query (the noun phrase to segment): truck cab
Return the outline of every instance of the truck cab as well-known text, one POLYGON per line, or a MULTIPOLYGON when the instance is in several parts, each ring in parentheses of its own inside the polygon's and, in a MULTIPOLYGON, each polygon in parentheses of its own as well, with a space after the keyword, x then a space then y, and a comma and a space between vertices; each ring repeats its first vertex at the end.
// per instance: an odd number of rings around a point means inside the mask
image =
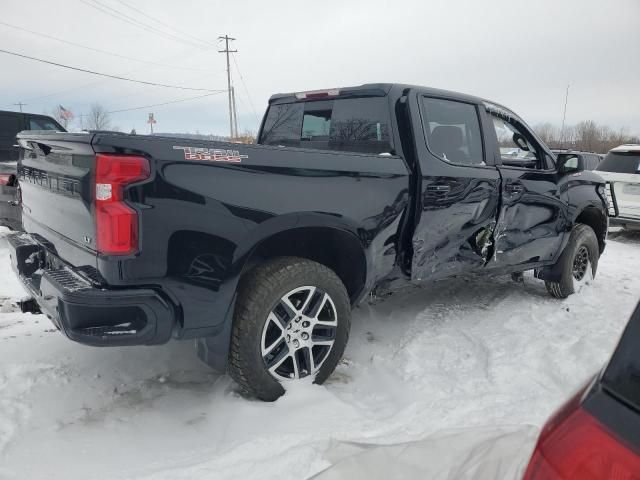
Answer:
POLYGON ((410 174, 407 185, 409 202, 398 240, 399 263, 405 274, 415 281, 432 280, 474 271, 505 273, 536 269, 542 279, 557 277, 547 266, 555 263, 566 244, 571 227, 578 217, 595 231, 600 253, 604 250, 607 222, 603 184, 598 177, 581 169, 570 173, 572 154, 555 155, 533 132, 519 116, 504 106, 475 97, 448 91, 408 85, 371 84, 359 87, 272 96, 258 137, 261 144, 371 154, 386 158, 389 164, 403 163, 410 174))

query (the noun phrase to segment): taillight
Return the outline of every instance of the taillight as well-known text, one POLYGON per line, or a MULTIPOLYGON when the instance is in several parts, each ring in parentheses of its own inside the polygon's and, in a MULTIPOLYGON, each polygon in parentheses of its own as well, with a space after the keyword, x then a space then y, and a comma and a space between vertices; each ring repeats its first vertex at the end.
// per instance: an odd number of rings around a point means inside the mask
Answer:
POLYGON ((98 154, 96 158, 95 191, 96 235, 96 247, 98 252, 107 255, 127 255, 135 253, 138 249, 139 234, 138 229, 138 216, 136 211, 124 202, 124 190, 127 185, 149 178, 150 174, 149 162, 146 158, 137 156, 98 154))
POLYGON ((0 185, 7 186, 9 186, 13 184, 15 175, 11 174, 0 174, 0 185))
POLYGON ((523 480, 640 480, 640 456, 629 449, 611 433, 600 422, 581 407, 579 398, 574 398, 549 421, 543 429, 523 480))

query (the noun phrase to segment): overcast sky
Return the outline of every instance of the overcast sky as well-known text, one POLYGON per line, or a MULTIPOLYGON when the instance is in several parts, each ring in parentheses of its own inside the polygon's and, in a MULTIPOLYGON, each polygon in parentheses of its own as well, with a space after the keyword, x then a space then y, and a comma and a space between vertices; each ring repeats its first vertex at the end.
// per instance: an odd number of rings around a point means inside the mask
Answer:
MULTIPOLYGON (((270 94, 378 82, 402 82, 454 90, 481 96, 510 107, 532 124, 545 121, 561 124, 566 85, 570 84, 567 118, 569 124, 588 119, 640 134, 640 0, 503 0, 325 1, 321 2, 169 0, 2 0, 0 22, 163 66, 146 64, 69 45, 0 24, 0 48, 68 65, 146 81, 213 90, 226 89, 225 59, 214 46, 218 35, 235 36, 236 59, 247 89, 232 63, 239 115, 239 129, 256 130, 270 94), (155 28, 147 29, 134 25, 131 19, 155 28), (125 20, 113 17, 125 13, 125 20)), ((208 93, 156 87, 93 76, 0 53, 0 109, 15 110, 14 102, 26 102, 25 111, 41 113, 62 105, 79 116, 97 101, 112 111, 175 101, 208 93)), ((148 132, 147 114, 153 111, 157 120, 156 131, 228 134, 226 93, 180 103, 112 114, 112 123, 125 131, 135 128, 139 133, 148 132)))

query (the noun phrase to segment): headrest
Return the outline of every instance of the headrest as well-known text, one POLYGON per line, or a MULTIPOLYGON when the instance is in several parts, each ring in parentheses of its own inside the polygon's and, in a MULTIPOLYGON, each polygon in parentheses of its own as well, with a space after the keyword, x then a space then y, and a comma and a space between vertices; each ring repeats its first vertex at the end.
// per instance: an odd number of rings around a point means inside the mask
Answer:
POLYGON ((455 126, 438 126, 433 131, 431 135, 432 147, 437 153, 447 152, 452 150, 461 148, 463 144, 462 130, 455 126))

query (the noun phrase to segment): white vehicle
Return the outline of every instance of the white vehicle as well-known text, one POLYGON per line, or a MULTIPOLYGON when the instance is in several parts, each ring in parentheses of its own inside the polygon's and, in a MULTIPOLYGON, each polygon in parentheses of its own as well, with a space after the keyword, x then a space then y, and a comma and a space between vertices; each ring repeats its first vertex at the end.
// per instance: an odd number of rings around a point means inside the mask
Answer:
POLYGON ((640 144, 626 144, 615 148, 610 151, 596 169, 598 174, 609 183, 610 187, 612 209, 610 213, 610 224, 632 229, 640 229, 640 144))

